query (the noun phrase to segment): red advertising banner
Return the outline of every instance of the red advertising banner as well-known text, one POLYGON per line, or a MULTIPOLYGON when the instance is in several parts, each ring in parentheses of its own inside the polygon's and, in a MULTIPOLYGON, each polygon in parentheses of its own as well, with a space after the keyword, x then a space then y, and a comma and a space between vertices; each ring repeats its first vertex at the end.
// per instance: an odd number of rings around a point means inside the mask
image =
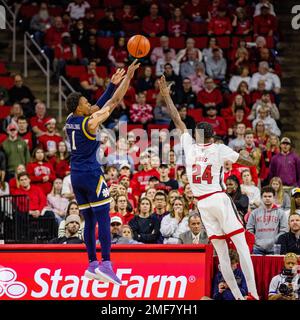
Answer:
POLYGON ((169 299, 197 300, 206 295, 210 295, 212 270, 212 247, 203 245, 129 245, 118 245, 112 247, 112 260, 118 276, 122 281, 122 286, 87 279, 83 275, 87 265, 87 255, 83 246, 71 245, 1 245, 0 250, 0 300, 20 299, 25 300, 124 300, 132 299, 143 300, 169 299))

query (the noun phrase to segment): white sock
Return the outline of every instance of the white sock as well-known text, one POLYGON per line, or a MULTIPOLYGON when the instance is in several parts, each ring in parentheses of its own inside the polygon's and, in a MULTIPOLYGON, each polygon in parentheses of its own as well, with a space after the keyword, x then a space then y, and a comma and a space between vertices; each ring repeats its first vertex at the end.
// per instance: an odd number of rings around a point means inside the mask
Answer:
POLYGON ((246 280, 248 290, 254 298, 259 299, 259 298, 256 287, 255 279, 254 270, 250 254, 249 248, 246 241, 244 232, 230 237, 233 242, 239 255, 240 263, 241 268, 246 280))
POLYGON ((231 263, 227 244, 225 240, 214 240, 216 239, 212 240, 211 241, 217 253, 219 260, 221 272, 224 279, 231 291, 233 295, 236 300, 245 300, 237 284, 233 271, 231 267, 231 263))

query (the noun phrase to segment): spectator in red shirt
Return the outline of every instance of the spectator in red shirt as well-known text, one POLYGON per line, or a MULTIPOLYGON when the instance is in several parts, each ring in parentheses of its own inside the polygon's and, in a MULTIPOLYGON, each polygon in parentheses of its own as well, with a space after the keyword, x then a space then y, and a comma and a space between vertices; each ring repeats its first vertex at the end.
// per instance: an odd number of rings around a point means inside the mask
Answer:
POLYGON ((238 179, 240 183, 241 184, 242 184, 242 180, 240 171, 235 168, 233 168, 233 163, 231 161, 228 161, 224 162, 224 183, 226 183, 228 177, 232 176, 230 175, 235 175, 238 179))
POLYGON ((233 136, 238 124, 242 123, 247 127, 245 128, 250 128, 252 127, 251 123, 247 118, 245 113, 245 109, 242 107, 238 106, 237 108, 236 106, 233 116, 226 119, 228 130, 228 136, 231 137, 233 136))
POLYGON ((45 44, 50 48, 54 49, 55 46, 61 43, 61 37, 64 32, 67 32, 67 28, 66 27, 63 23, 62 17, 58 16, 57 15, 54 19, 54 21, 53 26, 52 26, 48 29, 47 29, 45 37, 45 44))
POLYGON ((171 18, 168 22, 168 32, 170 36, 176 37, 185 36, 187 33, 187 22, 184 18, 182 11, 180 8, 175 8, 173 12, 172 13, 172 20, 171 18))
POLYGON ((123 68, 126 64, 128 61, 128 52, 126 48, 126 42, 124 37, 118 37, 120 38, 115 38, 115 42, 114 46, 110 47, 108 54, 108 58, 111 62, 111 66, 118 68, 123 68))
POLYGON ((45 124, 47 130, 46 133, 38 138, 39 145, 41 145, 47 156, 52 156, 57 152, 58 148, 58 144, 61 140, 62 142, 62 138, 56 131, 56 121, 54 118, 50 118, 45 124))
POLYGON ((123 222, 123 224, 127 224, 131 221, 134 216, 134 214, 128 211, 128 200, 126 196, 124 195, 117 195, 115 199, 116 204, 115 208, 115 212, 121 215, 123 222))
POLYGON ((63 179, 66 175, 70 173, 70 157, 65 141, 60 141, 58 144, 58 149, 56 153, 53 157, 51 157, 49 161, 51 163, 57 177, 63 179))
POLYGON ((254 73, 258 71, 258 66, 259 62, 264 61, 268 62, 270 69, 269 67, 269 71, 272 73, 276 73, 280 78, 282 74, 282 72, 281 67, 274 56, 268 48, 260 48, 259 53, 258 62, 257 60, 255 67, 251 69, 252 73, 254 73))
POLYGON ((252 104, 252 102, 249 90, 249 86, 247 82, 245 81, 243 81, 238 85, 237 90, 237 91, 230 95, 230 101, 232 101, 232 103, 237 95, 241 95, 243 98, 247 106, 251 106, 252 104))
POLYGON ((23 116, 20 116, 17 121, 18 131, 18 136, 22 138, 27 144, 30 152, 35 148, 37 143, 35 134, 29 129, 29 124, 27 118, 23 116))
POLYGON ((133 191, 136 197, 138 197, 144 192, 145 192, 146 187, 150 178, 150 177, 154 176, 158 178, 159 180, 160 176, 159 172, 151 167, 151 163, 149 155, 147 153, 143 153, 140 157, 140 163, 143 167, 143 169, 133 175, 132 180, 135 183, 136 187, 134 191, 133 191))
POLYGON ((247 13, 244 8, 240 7, 236 9, 236 15, 234 15, 234 19, 232 23, 232 25, 235 29, 234 33, 238 35, 249 35, 252 30, 252 23, 250 19, 248 18, 247 13))
POLYGON ((187 17, 190 21, 197 22, 202 22, 207 19, 208 5, 208 1, 204 0, 193 0, 185 6, 184 13, 185 17, 187 17))
POLYGON ((158 6, 157 4, 152 4, 150 7, 150 14, 147 16, 143 18, 142 25, 142 30, 147 36, 154 37, 161 36, 165 29, 165 20, 157 13, 159 13, 158 6))
POLYGON ((208 77, 205 80, 204 85, 204 89, 198 93, 198 95, 197 99, 199 103, 199 105, 204 111, 207 107, 211 106, 215 106, 218 110, 222 107, 223 99, 221 92, 216 86, 212 78, 208 77))
POLYGON ((227 15, 227 11, 226 7, 223 6, 219 6, 217 16, 211 19, 209 23, 208 29, 208 34, 210 35, 214 34, 215 35, 227 35, 231 34, 232 30, 232 24, 230 19, 227 15))
MULTIPOLYGON (((244 111, 247 117, 250 113, 250 109, 247 106, 243 96, 239 94, 237 94, 234 98, 234 99, 231 106, 227 108, 225 108, 221 110, 221 115, 226 119, 224 120, 228 120, 233 117, 234 117, 237 110, 237 108, 244 109, 244 111)), ((250 126, 251 128, 251 125, 250 126)))
POLYGON ((137 96, 136 103, 130 106, 130 120, 134 123, 140 123, 145 125, 146 124, 150 122, 153 118, 153 108, 150 104, 146 104, 146 96, 144 93, 140 92, 137 96))
POLYGON ((26 172, 26 167, 22 164, 21 164, 17 166, 15 173, 15 177, 11 178, 9 181, 9 189, 11 194, 15 194, 15 191, 20 187, 18 179, 18 175, 23 172, 26 172))
MULTIPOLYGON (((27 195, 29 198, 29 215, 33 218, 48 217, 46 218, 52 217, 54 220, 54 214, 52 211, 46 210, 47 202, 46 196, 43 192, 40 187, 31 184, 31 180, 29 174, 25 172, 23 172, 18 175, 18 181, 21 188, 14 190, 14 195, 27 195)), ((21 206, 18 206, 20 211, 23 211, 21 206)))
POLYGON ((265 36, 273 37, 277 31, 277 19, 274 15, 270 14, 270 7, 268 4, 264 4, 261 8, 261 14, 255 17, 254 20, 254 36, 256 37, 260 35, 265 36))
POLYGON ((87 69, 87 73, 81 75, 80 78, 80 84, 82 88, 87 95, 89 99, 87 100, 91 100, 96 102, 96 99, 100 96, 102 91, 103 91, 102 87, 104 83, 104 82, 103 78, 99 77, 97 73, 96 66, 96 61, 93 60, 89 62, 87 69))
POLYGON ((54 170, 50 162, 46 159, 44 151, 40 148, 36 148, 33 152, 33 154, 32 161, 27 164, 27 171, 33 184, 41 188, 45 195, 46 195, 51 192, 52 188, 52 183, 55 179, 56 178, 54 170))
POLYGON ((217 110, 215 106, 211 106, 206 109, 207 117, 204 117, 203 121, 210 123, 213 127, 214 131, 214 134, 219 136, 223 139, 227 134, 227 126, 223 118, 219 116, 217 116, 217 110))
POLYGON ((76 65, 82 63, 82 53, 80 47, 75 44, 72 43, 70 33, 66 32, 62 34, 62 42, 55 47, 54 59, 53 64, 53 68, 57 78, 62 74, 64 74, 64 69, 66 64, 71 64, 76 65))
POLYGON ((50 118, 47 116, 46 115, 46 107, 44 103, 42 102, 38 102, 35 107, 35 113, 36 115, 30 119, 30 123, 32 130, 36 135, 38 137, 46 133, 47 130, 45 124, 50 118))

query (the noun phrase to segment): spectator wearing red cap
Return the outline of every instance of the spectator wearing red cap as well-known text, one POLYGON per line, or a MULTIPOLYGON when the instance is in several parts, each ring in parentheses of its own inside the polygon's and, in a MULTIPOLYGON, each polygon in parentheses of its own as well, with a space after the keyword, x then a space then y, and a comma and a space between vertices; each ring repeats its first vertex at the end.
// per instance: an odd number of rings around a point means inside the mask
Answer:
POLYGON ((70 173, 70 156, 65 141, 60 141, 58 144, 58 149, 55 155, 50 158, 49 160, 52 165, 54 170, 57 177, 63 179, 66 175, 70 173))
POLYGON ((4 141, 2 145, 7 159, 7 165, 6 180, 8 181, 14 176, 16 168, 20 164, 26 165, 30 159, 30 155, 28 147, 25 141, 21 139, 18 135, 17 127, 14 123, 10 123, 7 127, 8 138, 4 141))
POLYGON ((164 31, 165 29, 165 22, 163 18, 159 15, 159 12, 158 5, 154 3, 150 6, 150 11, 148 16, 144 17, 142 23, 142 30, 147 36, 154 37, 160 36, 164 31))
POLYGON ((27 164, 27 171, 30 177, 30 180, 36 185, 40 187, 43 191, 45 195, 51 192, 52 187, 52 183, 56 178, 54 170, 51 164, 47 159, 45 153, 43 149, 38 147, 33 152, 32 157, 32 161, 27 164))
POLYGON ((36 137, 35 135, 29 127, 29 124, 27 118, 23 116, 19 116, 17 120, 18 132, 19 137, 23 139, 27 144, 30 152, 36 147, 37 143, 36 137))
POLYGON ((56 132, 56 121, 54 118, 50 118, 45 122, 46 130, 47 130, 45 134, 44 134, 38 138, 39 144, 43 149, 46 153, 47 156, 52 156, 57 152, 58 148, 58 143, 62 141, 62 137, 56 132))
POLYGON ((273 157, 270 164, 270 171, 269 178, 277 177, 281 178, 284 186, 295 186, 300 187, 300 158, 292 149, 291 143, 291 139, 287 137, 283 137, 280 142, 280 148, 281 152, 273 157))
POLYGON ((82 55, 81 48, 75 44, 72 43, 71 36, 69 32, 65 32, 61 35, 62 39, 62 40, 55 48, 53 66, 54 71, 57 77, 64 73, 64 69, 66 64, 80 64, 82 59, 82 55))

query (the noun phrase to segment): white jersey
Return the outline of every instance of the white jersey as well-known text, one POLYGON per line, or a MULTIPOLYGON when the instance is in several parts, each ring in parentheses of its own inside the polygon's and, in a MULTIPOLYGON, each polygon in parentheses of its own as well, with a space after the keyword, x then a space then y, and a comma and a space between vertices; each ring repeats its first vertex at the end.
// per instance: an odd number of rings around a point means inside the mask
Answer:
POLYGON ((223 181, 223 166, 225 161, 237 162, 239 154, 224 144, 216 144, 212 143, 208 144, 196 144, 188 132, 182 134, 181 139, 181 143, 185 154, 186 170, 189 183, 194 196, 198 197, 224 190, 225 188, 223 181))

